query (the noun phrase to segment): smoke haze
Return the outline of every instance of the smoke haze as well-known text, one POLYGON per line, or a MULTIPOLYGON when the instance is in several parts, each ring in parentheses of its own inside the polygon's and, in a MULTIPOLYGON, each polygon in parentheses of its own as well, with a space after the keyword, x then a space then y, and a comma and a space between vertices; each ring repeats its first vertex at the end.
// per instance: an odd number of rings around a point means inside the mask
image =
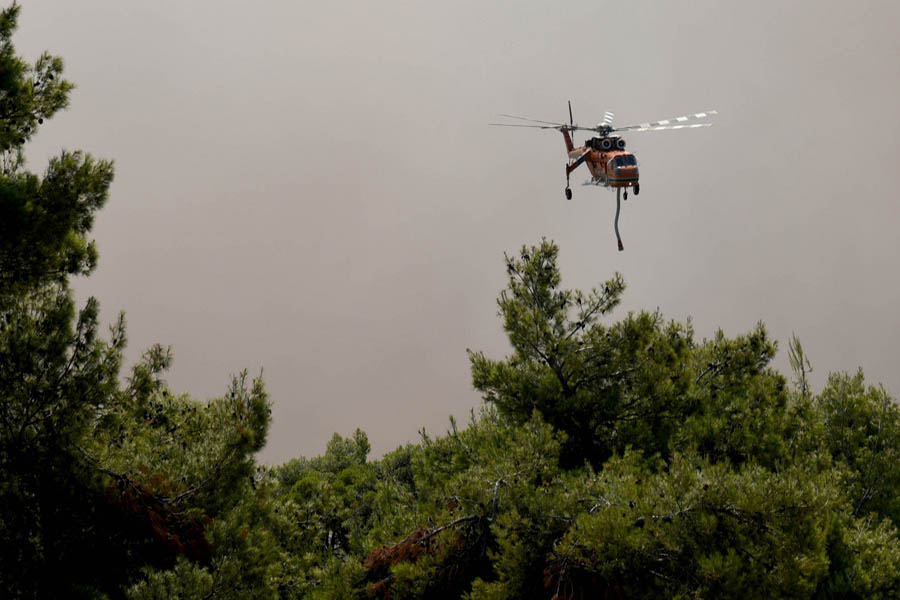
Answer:
POLYGON ((172 344, 176 358, 168 383, 201 399, 224 393, 230 374, 263 368, 275 416, 263 461, 274 462, 321 453, 332 433, 365 429, 377 455, 416 438, 419 428, 442 432, 451 413, 462 420, 481 401, 471 387, 466 347, 500 358, 508 349, 494 301, 505 280, 502 254, 547 237, 559 243, 564 286, 590 288, 621 270, 629 286, 617 315, 646 307, 678 320, 692 316, 698 337, 745 332, 761 319, 782 346, 775 366, 787 371, 786 344, 797 332, 814 365, 813 386, 820 389, 828 371, 865 369, 868 380, 900 393, 898 190, 900 53, 897 2, 596 2, 305 2, 25 0, 15 41, 22 54, 34 58, 45 49, 64 58, 75 88, 70 109, 45 124, 29 151, 30 168, 37 171, 61 148, 79 148, 116 161, 116 182, 94 228, 101 259, 96 274, 75 283, 80 297, 98 296, 107 321, 126 310, 132 362, 152 343, 172 344), (616 252, 613 192, 579 185, 587 170, 573 173, 573 201, 563 199, 565 148, 558 132, 487 127, 499 112, 565 121, 569 99, 577 122, 593 126, 611 109, 621 125, 716 108, 713 128, 626 135, 641 165, 641 195, 624 204, 621 225, 626 251, 616 252))

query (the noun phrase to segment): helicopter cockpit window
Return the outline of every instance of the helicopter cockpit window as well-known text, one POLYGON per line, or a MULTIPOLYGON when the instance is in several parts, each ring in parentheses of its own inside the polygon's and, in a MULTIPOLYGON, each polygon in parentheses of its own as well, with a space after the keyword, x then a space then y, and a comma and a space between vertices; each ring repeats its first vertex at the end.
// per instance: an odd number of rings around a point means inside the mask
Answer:
POLYGON ((636 166, 636 160, 634 155, 628 154, 623 155, 617 155, 614 159, 614 166, 636 166))

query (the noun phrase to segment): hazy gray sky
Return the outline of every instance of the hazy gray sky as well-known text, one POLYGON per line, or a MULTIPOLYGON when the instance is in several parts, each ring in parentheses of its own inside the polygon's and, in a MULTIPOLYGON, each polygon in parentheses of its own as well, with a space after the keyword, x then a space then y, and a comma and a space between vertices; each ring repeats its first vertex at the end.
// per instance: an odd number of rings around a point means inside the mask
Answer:
POLYGON ((16 44, 31 59, 44 49, 63 56, 76 88, 70 110, 48 122, 29 150, 32 170, 61 148, 80 148, 116 161, 116 182, 94 229, 102 258, 96 274, 76 284, 81 296, 98 296, 107 322, 127 311, 130 361, 156 341, 174 346, 176 364, 167 378, 173 388, 203 399, 224 393, 230 373, 263 368, 275 410, 265 461, 319 454, 333 432, 367 431, 376 455, 416 438, 419 427, 441 433, 451 413, 463 419, 481 401, 470 385, 466 347, 500 357, 508 351, 494 302, 505 281, 502 254, 546 236, 560 243, 564 286, 591 287, 620 270, 629 284, 622 310, 659 308, 671 319, 692 316, 699 338, 721 328, 735 336, 763 319, 784 350, 791 331, 798 333, 812 360, 817 388, 830 370, 865 369, 868 379, 899 393, 900 140, 900 2, 781 1, 359 2, 164 0, 24 0, 16 44), (597 123, 608 108, 622 125, 714 108, 721 112, 711 129, 633 134, 627 138, 641 165, 642 194, 624 204, 621 225, 626 251, 618 253, 612 227, 616 198, 608 191, 574 185, 574 200, 563 199, 565 150, 558 132, 486 127, 501 112, 564 121, 569 98, 580 123, 597 123))

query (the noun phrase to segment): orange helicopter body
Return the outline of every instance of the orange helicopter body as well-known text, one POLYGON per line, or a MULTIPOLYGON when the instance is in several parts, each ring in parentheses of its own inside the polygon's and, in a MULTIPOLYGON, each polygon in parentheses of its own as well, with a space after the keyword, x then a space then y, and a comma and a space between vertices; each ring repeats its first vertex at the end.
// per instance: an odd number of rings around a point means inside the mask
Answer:
POLYGON ((625 140, 618 137, 596 137, 588 139, 582 146, 574 147, 568 128, 564 126, 561 130, 564 136, 570 162, 567 166, 566 171, 567 176, 583 162, 587 167, 592 177, 591 183, 607 187, 618 188, 633 187, 639 189, 639 171, 636 158, 633 154, 625 151, 625 140))

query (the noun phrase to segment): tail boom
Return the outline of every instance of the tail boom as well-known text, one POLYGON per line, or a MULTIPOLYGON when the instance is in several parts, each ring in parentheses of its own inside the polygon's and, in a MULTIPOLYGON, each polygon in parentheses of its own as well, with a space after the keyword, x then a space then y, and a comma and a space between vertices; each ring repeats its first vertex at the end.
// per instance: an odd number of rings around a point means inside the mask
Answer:
POLYGON ((563 136, 565 141, 567 152, 572 152, 574 149, 573 141, 570 135, 568 127, 563 126, 559 128, 563 136))

